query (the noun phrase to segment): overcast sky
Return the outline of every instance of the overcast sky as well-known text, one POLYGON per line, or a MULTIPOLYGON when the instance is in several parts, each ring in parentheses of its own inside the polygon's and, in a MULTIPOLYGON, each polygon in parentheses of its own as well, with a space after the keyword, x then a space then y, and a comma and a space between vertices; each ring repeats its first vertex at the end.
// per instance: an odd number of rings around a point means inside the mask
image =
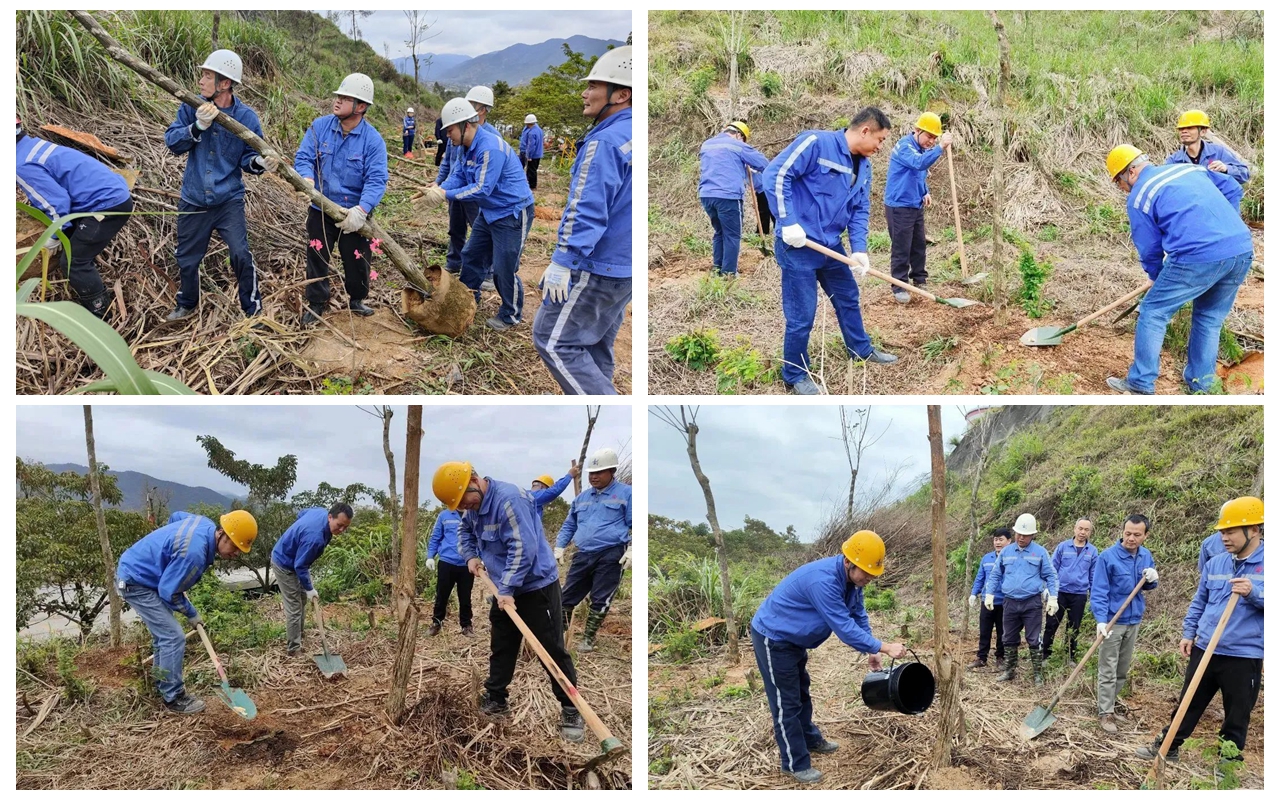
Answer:
MULTIPOLYGON (((473 57, 504 49, 515 44, 538 44, 549 39, 585 35, 593 38, 625 41, 632 28, 632 14, 629 10, 607 11, 568 11, 546 10, 510 11, 455 11, 427 9, 426 20, 434 22, 421 52, 462 54, 473 57)), ((403 11, 376 11, 371 17, 356 20, 365 40, 380 55, 384 55, 384 43, 389 44, 392 58, 409 56, 408 48, 404 45, 408 23, 403 11)), ((339 27, 349 34, 350 16, 339 27)))
MULTIPOLYGON (((385 489, 388 479, 380 420, 353 406, 111 406, 93 408, 97 460, 115 470, 140 472, 162 479, 242 496, 248 491, 208 467, 206 455, 194 437, 210 433, 239 458, 271 466, 282 455, 298 455, 298 477, 293 491, 313 490, 322 480, 339 487, 358 482, 385 489)), ((430 479, 436 467, 447 460, 470 460, 479 473, 527 487, 534 477, 548 472, 559 479, 579 454, 586 425, 585 406, 428 406, 424 410, 420 489, 424 501, 431 496, 430 479)), ((87 464, 82 406, 18 406, 17 411, 17 456, 47 463, 87 464)), ((631 448, 631 408, 624 406, 603 406, 592 436, 591 447, 631 448)), ((403 484, 407 408, 394 405, 390 441, 396 456, 398 484, 403 484)))
MULTIPOLYGON (((740 528, 746 515, 764 521, 777 532, 793 524, 802 541, 813 541, 820 524, 846 503, 850 471, 840 435, 838 406, 702 406, 698 413, 698 457, 712 487, 720 525, 726 529, 740 528)), ((900 493, 919 486, 906 481, 925 475, 930 465, 926 410, 921 406, 873 406, 870 429, 874 434, 890 426, 876 446, 864 452, 858 485, 880 488, 889 473, 904 464, 900 493)), ((681 434, 650 414, 649 423, 649 513, 697 523, 706 521, 706 503, 691 470, 681 434)), ((944 441, 965 432, 963 413, 960 407, 943 405, 942 420, 944 441)))

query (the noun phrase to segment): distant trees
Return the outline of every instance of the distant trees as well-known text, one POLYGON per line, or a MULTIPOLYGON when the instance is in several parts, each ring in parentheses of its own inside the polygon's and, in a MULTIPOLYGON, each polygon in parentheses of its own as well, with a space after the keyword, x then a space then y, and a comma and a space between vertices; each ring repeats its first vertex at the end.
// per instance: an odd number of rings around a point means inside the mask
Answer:
MULTIPOLYGON (((551 135, 561 135, 575 139, 584 135, 592 122, 582 115, 581 95, 583 88, 582 79, 588 74, 597 59, 572 50, 567 42, 562 45, 566 60, 560 65, 551 67, 511 93, 510 100, 497 108, 502 120, 519 128, 525 115, 532 113, 536 115, 540 126, 551 135)), ((497 84, 495 83, 495 101, 497 98, 497 84)))

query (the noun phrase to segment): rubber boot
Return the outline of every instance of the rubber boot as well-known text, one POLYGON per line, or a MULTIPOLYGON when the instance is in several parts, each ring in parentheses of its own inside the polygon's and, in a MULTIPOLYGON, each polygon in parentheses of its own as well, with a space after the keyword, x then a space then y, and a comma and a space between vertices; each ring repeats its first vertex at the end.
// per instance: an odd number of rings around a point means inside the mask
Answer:
POLYGON ((1044 685, 1043 666, 1043 655, 1039 650, 1033 649, 1031 652, 1031 658, 1033 669, 1034 685, 1040 687, 1044 685))
POLYGON ((1014 680, 1016 676, 1016 670, 1018 658, 1016 650, 1007 655, 1004 666, 1004 672, 996 678, 996 682, 1005 682, 1014 680))
POLYGON ((590 610, 587 617, 583 640, 577 648, 579 652, 587 653, 594 651, 594 641, 607 612, 601 611, 590 610))

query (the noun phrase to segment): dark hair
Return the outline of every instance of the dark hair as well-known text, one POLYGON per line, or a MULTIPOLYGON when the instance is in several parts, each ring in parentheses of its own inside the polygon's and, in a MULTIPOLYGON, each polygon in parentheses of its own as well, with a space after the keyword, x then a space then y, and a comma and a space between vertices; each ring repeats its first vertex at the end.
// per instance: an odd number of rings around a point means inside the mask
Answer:
POLYGON ((1150 526, 1150 521, 1145 515, 1139 514, 1130 514, 1124 521, 1125 524, 1132 523, 1136 524, 1140 523, 1144 525, 1144 532, 1149 533, 1151 525, 1150 526))
POLYGON ((1011 533, 1009 528, 1005 527, 998 527, 993 530, 991 536, 994 538, 1003 538, 1007 540, 1011 539, 1011 533))
POLYGON ((351 506, 346 503, 339 502, 334 504, 330 509, 328 513, 330 517, 336 517, 344 514, 349 520, 353 520, 353 511, 351 506))
POLYGON ((888 116, 878 107, 868 106, 859 111, 853 118, 849 126, 855 128, 860 127, 865 124, 870 124, 873 130, 887 130, 891 128, 892 124, 888 116))

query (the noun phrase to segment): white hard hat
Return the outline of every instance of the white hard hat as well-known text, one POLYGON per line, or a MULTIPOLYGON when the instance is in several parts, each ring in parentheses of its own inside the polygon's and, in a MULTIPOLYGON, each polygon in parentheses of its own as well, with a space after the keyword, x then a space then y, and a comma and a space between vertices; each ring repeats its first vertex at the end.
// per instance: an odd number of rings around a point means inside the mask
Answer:
POLYGON ((587 472, 592 473, 617 468, 619 463, 617 454, 613 449, 607 448, 603 448, 593 453, 587 463, 587 472))
POLYGON ((414 114, 415 112, 414 108, 413 107, 409 107, 406 109, 406 113, 410 114, 414 114))
POLYGON ((374 84, 370 77, 361 73, 352 73, 344 78, 339 87, 331 94, 342 96, 351 97, 359 101, 372 104, 374 95, 374 84))
POLYGON ((1013 528, 1014 533, 1021 535, 1027 535, 1034 536, 1037 532, 1036 521, 1034 516, 1029 513, 1022 513, 1017 519, 1013 528))
POLYGON ((532 114, 528 114, 524 119, 525 124, 536 124, 537 120, 536 115, 532 114))
POLYGON ((494 106, 494 96, 491 88, 484 86, 474 86, 467 94, 465 98, 469 102, 473 102, 481 104, 491 108, 494 106))
POLYGON ((446 103, 441 111, 440 120, 442 128, 447 128, 462 122, 478 121, 478 114, 468 101, 462 98, 453 98, 446 103))
POLYGON ((210 54, 202 65, 200 69, 208 69, 238 84, 242 82, 242 62, 240 58, 235 52, 225 49, 220 49, 210 54))
POLYGON ((590 73, 581 80, 604 82, 628 87, 632 87, 632 48, 629 44, 608 51, 599 57, 591 69, 590 73))

